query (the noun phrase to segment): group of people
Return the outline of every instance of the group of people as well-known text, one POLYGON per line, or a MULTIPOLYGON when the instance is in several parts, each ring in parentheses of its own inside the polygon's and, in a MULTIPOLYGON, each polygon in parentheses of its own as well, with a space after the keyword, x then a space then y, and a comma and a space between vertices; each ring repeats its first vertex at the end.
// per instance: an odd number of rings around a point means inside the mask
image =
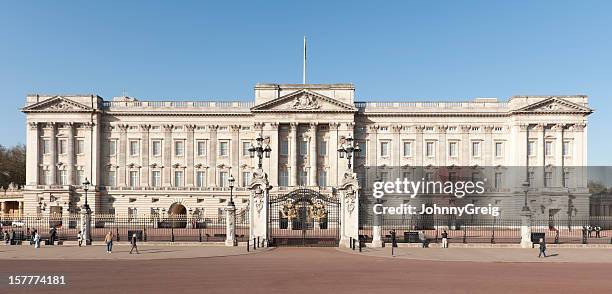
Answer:
MULTIPOLYGON (((112 253, 114 235, 110 230, 105 236, 104 240, 107 247, 107 253, 112 253)), ((136 250, 136 254, 139 254, 137 243, 138 238, 137 234, 133 234, 130 239, 131 248, 129 254, 132 254, 134 250, 136 250)))
POLYGON ((582 231, 583 229, 583 235, 587 236, 587 234, 589 238, 592 237, 593 232, 595 232, 595 236, 596 238, 600 238, 602 229, 600 226, 594 226, 588 225, 590 226, 583 226, 582 231))
MULTIPOLYGON (((427 248, 429 244, 429 240, 427 238, 424 232, 423 230, 419 231, 418 232, 419 241, 421 242, 422 248, 427 248)), ((448 248, 448 234, 446 230, 445 229, 441 235, 442 239, 442 248, 448 248)), ((391 235, 392 247, 397 247, 397 242, 396 233, 395 229, 393 229, 389 231, 390 235, 391 235)))

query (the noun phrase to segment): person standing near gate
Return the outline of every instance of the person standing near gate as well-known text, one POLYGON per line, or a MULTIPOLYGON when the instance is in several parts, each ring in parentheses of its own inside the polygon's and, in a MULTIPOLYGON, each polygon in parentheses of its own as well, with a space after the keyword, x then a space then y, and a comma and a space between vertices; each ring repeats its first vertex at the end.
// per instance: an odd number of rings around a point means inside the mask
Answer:
POLYGON ((105 242, 107 246, 107 253, 112 253, 113 237, 113 235, 111 231, 110 231, 106 234, 105 238, 105 242))
POLYGON ((446 230, 444 230, 442 234, 442 248, 448 248, 448 234, 446 230))
POLYGON ((393 257, 394 255, 394 248, 398 247, 397 244, 396 233, 395 229, 393 229, 389 231, 389 232, 391 236, 391 240, 392 246, 391 251, 393 257))
POLYGON ((55 243, 55 242, 57 231, 55 227, 54 225, 49 232, 50 236, 50 242, 51 244, 49 245, 54 245, 55 243))
POLYGON ((131 240, 131 249, 129 253, 130 254, 132 254, 132 252, 135 248, 138 255, 139 253, 137 246, 137 235, 135 234, 133 234, 131 240))
POLYGON ((34 230, 33 235, 34 235, 33 240, 35 248, 40 248, 40 236, 37 231, 38 230, 34 230))
POLYGON ((79 231, 77 235, 78 246, 81 247, 82 245, 82 241, 83 239, 81 231, 79 231))
POLYGON ((547 257, 546 252, 545 254, 546 248, 546 244, 543 238, 540 238, 539 243, 539 253, 538 258, 540 258, 543 254, 545 258, 547 257))

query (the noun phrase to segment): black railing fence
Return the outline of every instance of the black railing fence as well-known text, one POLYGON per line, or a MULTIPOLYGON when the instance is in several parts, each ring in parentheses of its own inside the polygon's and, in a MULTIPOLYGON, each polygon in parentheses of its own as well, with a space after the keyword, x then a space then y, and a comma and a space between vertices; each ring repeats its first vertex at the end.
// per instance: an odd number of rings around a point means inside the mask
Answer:
MULTIPOLYGON (((430 244, 441 242, 442 234, 446 229, 449 243, 490 243, 494 244, 511 243, 520 243, 521 237, 521 226, 522 222, 520 218, 490 218, 486 219, 470 218, 459 219, 451 216, 430 216, 418 218, 379 217, 376 221, 374 216, 368 216, 362 215, 360 219, 359 232, 360 238, 370 243, 373 238, 373 226, 377 223, 381 225, 382 239, 386 244, 391 242, 391 230, 395 230, 397 242, 412 243, 421 243, 420 237, 424 236, 430 244)), ((601 244, 612 243, 612 217, 591 216, 582 218, 566 219, 541 219, 535 218, 531 220, 531 227, 532 233, 543 233, 547 243, 556 244, 584 243, 601 244)))
MULTIPOLYGON (((130 236, 136 234, 141 241, 184 242, 223 242, 226 238, 226 223, 225 218, 206 218, 182 216, 170 216, 166 217, 152 216, 138 216, 92 215, 91 235, 92 241, 103 241, 107 233, 111 232, 115 241, 128 241, 130 236)), ((76 241, 81 227, 81 218, 78 214, 62 217, 37 217, 33 216, 15 217, 0 217, 0 222, 3 232, 12 229, 16 232, 17 239, 28 241, 33 230, 37 230, 42 239, 49 239, 51 228, 55 227, 58 241, 76 241)), ((249 227, 248 220, 238 217, 236 221, 236 239, 241 242, 249 239, 249 227)))

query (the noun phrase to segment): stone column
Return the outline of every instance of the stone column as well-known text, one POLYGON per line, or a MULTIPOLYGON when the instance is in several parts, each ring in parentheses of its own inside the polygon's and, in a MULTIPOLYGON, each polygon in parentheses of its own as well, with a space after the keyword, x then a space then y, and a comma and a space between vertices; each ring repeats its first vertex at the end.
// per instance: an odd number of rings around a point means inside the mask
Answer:
POLYGON ((339 173, 338 150, 339 146, 338 145, 339 136, 338 138, 338 129, 339 123, 331 122, 329 125, 329 138, 327 154, 329 161, 330 174, 328 178, 329 178, 329 185, 333 187, 337 186, 339 182, 339 173))
POLYGON ((47 125, 50 127, 50 163, 50 168, 49 166, 51 181, 50 185, 56 185, 57 183, 57 160, 58 156, 57 151, 57 124, 52 122, 47 125))
POLYGON ((68 185, 79 185, 82 183, 75 183, 75 159, 76 155, 75 144, 75 127, 73 123, 66 123, 65 127, 66 127, 68 131, 67 141, 67 163, 66 161, 67 169, 67 181, 68 185))
POLYGON ((229 202, 227 207, 226 208, 226 235, 225 246, 237 246, 236 237, 235 239, 236 215, 236 208, 233 202, 229 202))
POLYGON ((391 154, 391 164, 393 168, 393 174, 390 180, 394 180, 401 177, 400 170, 400 159, 402 155, 402 142, 400 138, 400 133, 402 129, 402 125, 392 125, 393 138, 391 154))
POLYGON ((471 159, 470 145, 471 145, 469 133, 471 128, 472 127, 468 125, 464 125, 462 126, 461 127, 461 141, 460 152, 459 154, 460 158, 461 166, 465 167, 470 166, 470 157, 471 159))
POLYGON ((310 186, 318 186, 317 179, 317 151, 316 153, 317 147, 317 123, 313 121, 310 125, 309 134, 310 138, 309 147, 309 164, 310 168, 309 175, 309 180, 310 186))
POLYGON ((127 186, 127 165, 126 158, 128 155, 129 149, 128 151, 127 133, 128 125, 123 124, 118 126, 120 133, 119 143, 118 158, 119 173, 117 177, 118 182, 118 186, 123 187, 127 186))
POLYGON ((416 168, 412 177, 416 179, 421 178, 424 174, 424 162, 425 154, 424 145, 423 132, 426 127, 422 125, 418 125, 414 127, 416 135, 415 144, 415 152, 413 156, 415 160, 415 166, 416 168))
POLYGON ((81 220, 80 225, 81 223, 81 233, 85 241, 82 245, 88 246, 86 245, 91 245, 91 210, 87 209, 83 206, 80 212, 81 220))
POLYGON ((249 229, 249 236, 251 239, 255 238, 268 239, 268 210, 269 192, 270 186, 268 180, 268 176, 261 170, 256 170, 253 174, 253 179, 249 186, 250 193, 249 210, 249 220, 250 224, 249 229))
POLYGON ((279 143, 279 123, 275 122, 268 124, 270 129, 266 132, 270 139, 270 143, 269 144, 272 150, 270 156, 272 157, 268 160, 267 164, 270 177, 270 184, 274 187, 278 187, 278 165, 280 156, 279 143))
POLYGON ((169 124, 167 125, 163 125, 164 136, 163 141, 162 156, 163 160, 162 181, 162 186, 168 187, 172 186, 172 143, 173 145, 172 138, 172 131, 174 126, 169 124))
POLYGON ((555 133, 554 164, 554 172, 555 186, 559 187, 563 187, 564 182, 563 171, 564 167, 563 152, 563 148, 564 124, 556 124, 552 127, 552 131, 555 133))
MULTIPOLYGON (((375 215, 374 216, 374 223, 372 229, 373 238, 372 245, 373 248, 380 248, 383 246, 382 237, 382 214, 377 214, 375 215)), ((382 204, 382 200, 378 198, 377 200, 376 198, 376 204, 382 204)))
POLYGON ((186 154, 185 161, 186 168, 185 175, 185 185, 188 187, 192 187, 196 186, 194 179, 194 132, 196 125, 187 124, 185 127, 187 131, 187 137, 185 145, 185 156, 186 154))
POLYGON ((141 130, 141 149, 140 153, 142 160, 142 167, 140 176, 140 180, 141 186, 150 186, 151 178, 149 174, 149 132, 152 125, 144 124, 140 126, 141 130))
POLYGON ((523 209, 521 212, 521 243, 520 243, 522 248, 528 248, 532 247, 531 236, 531 216, 532 216, 531 212, 528 207, 523 207, 523 209))
POLYGON ((443 167, 447 165, 447 158, 449 155, 447 148, 448 148, 447 137, 447 133, 448 126, 444 125, 440 125, 442 126, 437 126, 438 136, 438 141, 439 141, 437 154, 438 162, 438 166, 443 167))
POLYGON ((208 163, 208 167, 209 167, 207 171, 208 181, 209 186, 215 186, 217 181, 216 180, 216 170, 217 148, 217 131, 219 127, 218 125, 208 125, 209 135, 209 151, 207 155, 208 163))
POLYGON ((358 184, 356 174, 352 173, 347 176, 343 177, 339 187, 341 203, 341 223, 340 246, 350 247, 350 238, 358 239, 359 235, 359 205, 358 184))
MULTIPOLYGON (((30 186, 35 186, 43 183, 40 179, 41 169, 40 165, 42 158, 40 155, 41 154, 40 145, 40 131, 39 129, 40 123, 34 122, 28 122, 27 140, 26 157, 27 158, 26 165, 26 180, 27 178, 26 184, 30 186)), ((50 140, 50 145, 52 144, 52 140, 50 140)))
POLYGON ((231 164, 232 169, 230 173, 234 174, 234 178, 240 180, 241 176, 240 174, 239 159, 241 156, 241 145, 239 133, 240 131, 240 125, 230 125, 231 137, 231 144, 230 142, 231 150, 230 154, 231 164))
MULTIPOLYGON (((536 150, 536 164, 534 164, 536 170, 534 182, 538 183, 539 187, 544 187, 545 167, 546 163, 545 146, 545 124, 537 124, 534 128, 534 132, 537 137, 536 150)), ((535 187, 537 186, 532 184, 531 187, 535 187)))
POLYGON ((297 123, 289 123, 290 133, 290 149, 291 147, 289 158, 289 164, 291 171, 290 181, 289 185, 294 187, 298 185, 298 172, 297 159, 298 153, 297 155, 298 149, 297 147, 298 143, 298 137, 297 133, 298 125, 297 123))
POLYGON ((492 134, 494 127, 493 125, 487 125, 485 126, 484 127, 485 135, 485 139, 483 143, 482 149, 483 153, 481 155, 483 159, 483 166, 487 167, 492 167, 493 165, 493 158, 495 155, 495 148, 493 140, 493 136, 492 134))

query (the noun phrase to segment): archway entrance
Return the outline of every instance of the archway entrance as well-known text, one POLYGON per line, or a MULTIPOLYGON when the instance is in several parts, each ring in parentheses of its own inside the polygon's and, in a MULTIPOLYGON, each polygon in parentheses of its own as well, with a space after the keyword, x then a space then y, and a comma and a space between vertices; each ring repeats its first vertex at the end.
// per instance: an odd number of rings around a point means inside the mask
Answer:
POLYGON ((170 207, 168 211, 168 221, 171 227, 176 228, 185 228, 187 224, 187 210, 185 206, 179 203, 173 203, 170 207))
POLYGON ((339 201, 336 197, 325 195, 310 189, 299 189, 286 194, 273 197, 270 197, 269 205, 268 228, 272 245, 277 246, 338 246, 339 242, 340 222, 340 205, 339 201))

